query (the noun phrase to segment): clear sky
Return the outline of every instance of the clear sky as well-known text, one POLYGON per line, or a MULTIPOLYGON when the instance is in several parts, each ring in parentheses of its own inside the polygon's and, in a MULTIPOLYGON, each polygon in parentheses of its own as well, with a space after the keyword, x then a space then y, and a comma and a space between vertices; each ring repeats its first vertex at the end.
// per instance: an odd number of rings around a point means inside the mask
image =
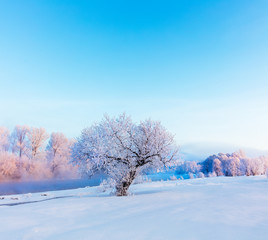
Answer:
POLYGON ((104 113, 115 115, 125 112, 138 121, 149 117, 162 122, 175 135, 179 145, 198 144, 226 144, 234 146, 268 149, 268 0, 239 0, 161 1, 104 1, 100 0, 84 1, 75 0, 27 1, 0 0, 0 124, 12 128, 17 124, 26 124, 38 127, 43 125, 49 132, 61 131, 70 137, 77 137, 83 128, 101 119, 104 113))

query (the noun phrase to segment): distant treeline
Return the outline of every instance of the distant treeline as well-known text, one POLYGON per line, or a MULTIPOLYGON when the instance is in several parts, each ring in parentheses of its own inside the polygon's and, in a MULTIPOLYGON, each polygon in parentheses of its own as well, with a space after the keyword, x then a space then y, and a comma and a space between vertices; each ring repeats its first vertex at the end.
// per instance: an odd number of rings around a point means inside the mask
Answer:
MULTIPOLYGON (((74 165, 72 157, 73 146, 75 145, 75 140, 66 138, 63 133, 53 133, 49 135, 44 128, 37 128, 25 126, 16 126, 10 134, 8 129, 4 127, 0 127, 0 181, 29 180, 62 179, 69 179, 80 177, 78 166, 74 165)), ((210 156, 202 162, 188 161, 183 162, 178 165, 177 170, 177 174, 188 174, 191 178, 194 174, 199 177, 222 176, 240 176, 261 175, 266 173, 268 168, 268 157, 262 156, 255 158, 249 158, 241 151, 230 154, 219 153, 219 154, 210 156)))
POLYGON ((196 174, 202 173, 206 176, 242 176, 261 175, 266 174, 268 167, 268 157, 262 156, 254 158, 250 158, 245 155, 242 151, 230 154, 218 153, 220 154, 210 156, 202 162, 186 161, 180 165, 177 169, 177 174, 183 174, 187 173, 196 174))

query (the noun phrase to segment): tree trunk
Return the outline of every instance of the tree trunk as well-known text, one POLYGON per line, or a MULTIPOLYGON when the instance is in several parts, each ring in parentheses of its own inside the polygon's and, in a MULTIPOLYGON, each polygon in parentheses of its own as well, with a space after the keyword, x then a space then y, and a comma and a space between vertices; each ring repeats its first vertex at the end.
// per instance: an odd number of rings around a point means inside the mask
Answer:
POLYGON ((119 196, 127 196, 128 194, 128 190, 129 188, 136 176, 136 170, 132 171, 130 171, 126 177, 122 179, 122 180, 118 185, 117 183, 116 190, 116 195, 119 196))

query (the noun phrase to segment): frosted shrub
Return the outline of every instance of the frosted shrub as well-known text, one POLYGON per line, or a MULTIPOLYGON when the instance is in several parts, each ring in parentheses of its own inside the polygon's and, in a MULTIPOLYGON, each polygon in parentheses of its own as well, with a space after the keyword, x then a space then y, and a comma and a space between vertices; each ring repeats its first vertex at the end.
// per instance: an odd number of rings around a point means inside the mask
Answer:
POLYGON ((177 177, 174 175, 170 177, 170 180, 173 181, 177 180, 177 177))
POLYGON ((210 173, 209 172, 208 177, 217 177, 217 174, 214 172, 210 173))
POLYGON ((105 179, 101 182, 100 186, 100 190, 101 192, 105 192, 107 191, 115 188, 116 184, 115 180, 114 180, 110 178, 106 179, 105 179))
POLYGON ((176 169, 176 173, 179 174, 191 173, 195 173, 199 172, 200 168, 200 165, 196 164, 198 163, 194 161, 185 161, 179 165, 176 169))
POLYGON ((203 172, 199 172, 197 175, 198 178, 204 178, 205 176, 203 172))
POLYGON ((188 174, 190 179, 193 179, 194 178, 194 174, 192 173, 190 173, 188 174))
POLYGON ((133 184, 139 184, 147 182, 151 182, 151 178, 150 180, 145 174, 145 176, 141 175, 139 176, 137 176, 133 182, 133 184))

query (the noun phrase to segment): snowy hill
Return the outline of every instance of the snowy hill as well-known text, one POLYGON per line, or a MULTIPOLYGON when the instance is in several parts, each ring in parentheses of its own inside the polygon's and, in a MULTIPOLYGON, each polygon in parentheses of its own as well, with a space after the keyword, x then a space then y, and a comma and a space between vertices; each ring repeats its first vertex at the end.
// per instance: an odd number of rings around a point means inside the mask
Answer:
POLYGON ((256 177, 224 177, 143 183, 131 186, 132 195, 127 197, 119 197, 111 196, 109 192, 102 192, 102 187, 91 187, 72 190, 55 191, 51 192, 2 196, 0 202, 0 233, 1 239, 15 240, 20 239, 102 239, 181 239, 186 240, 191 239, 205 240, 209 239, 228 240, 237 239, 264 240, 268 239, 268 179, 262 176, 256 177))

